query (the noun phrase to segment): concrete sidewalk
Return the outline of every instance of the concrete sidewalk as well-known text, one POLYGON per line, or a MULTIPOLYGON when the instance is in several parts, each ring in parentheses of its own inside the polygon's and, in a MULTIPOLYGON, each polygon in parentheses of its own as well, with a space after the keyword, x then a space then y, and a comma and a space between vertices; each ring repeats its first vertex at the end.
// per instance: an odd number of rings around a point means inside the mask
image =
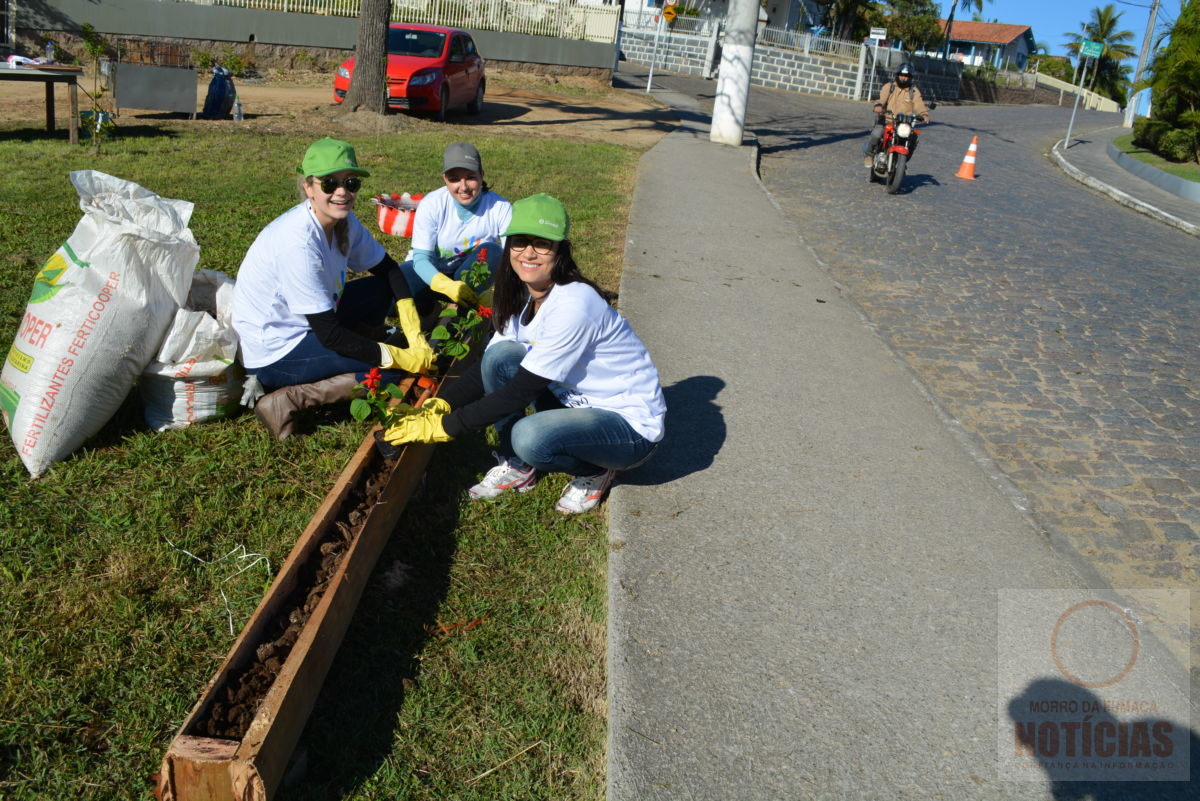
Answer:
POLYGON ((1200 205, 1163 189, 1133 174, 1116 163, 1108 152, 1108 144, 1118 136, 1130 133, 1129 129, 1114 127, 1073 136, 1069 148, 1054 147, 1050 155, 1061 169, 1076 180, 1110 196, 1117 202, 1200 238, 1200 205))
POLYGON ((1002 592, 1051 588, 1082 590, 1086 584, 1033 527, 1000 477, 969 452, 957 430, 841 292, 757 180, 754 147, 730 148, 709 142, 702 98, 655 95, 683 110, 684 124, 643 157, 634 194, 620 304, 656 360, 669 403, 668 435, 652 461, 622 478, 611 497, 609 674, 610 686, 609 798, 618 801, 665 799, 1051 799, 1050 778, 1004 782, 997 776, 997 749, 1012 747, 1011 725, 996 712, 1005 699, 997 659, 1039 663, 1046 643, 1032 640, 1000 649, 1002 592))

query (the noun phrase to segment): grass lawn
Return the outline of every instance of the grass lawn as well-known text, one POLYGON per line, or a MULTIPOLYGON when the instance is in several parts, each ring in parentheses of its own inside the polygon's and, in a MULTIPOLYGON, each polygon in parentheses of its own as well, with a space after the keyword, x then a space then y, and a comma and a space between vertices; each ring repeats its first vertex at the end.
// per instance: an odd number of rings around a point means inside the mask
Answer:
MULTIPOLYGON (((149 781, 170 741, 326 492, 366 432, 340 408, 314 414, 312 436, 276 443, 250 414, 174 432, 154 433, 145 426, 136 388, 101 433, 39 480, 30 480, 8 436, 0 444, 0 658, 0 796, 9 800, 151 798, 149 781)), ((604 793, 606 528, 602 511, 567 519, 552 510, 565 476, 545 478, 535 491, 489 504, 469 504, 464 489, 492 464, 486 439, 476 435, 437 447, 424 494, 412 504, 383 554, 299 746, 308 766, 305 780, 279 794, 285 799, 600 799, 604 793)), ((191 227, 201 247, 200 266, 233 275, 258 230, 295 202, 294 170, 307 146, 327 130, 285 136, 224 125, 164 120, 123 129, 99 156, 33 129, 0 124, 0 339, 13 340, 40 265, 67 239, 82 214, 68 172, 94 168, 138 183, 162 196, 194 202, 191 227)), ((470 135, 486 158, 489 183, 512 200, 541 190, 559 197, 572 213, 572 238, 585 271, 615 290, 619 274, 627 209, 639 152, 615 145, 484 135, 470 135)), ((436 189, 443 146, 465 135, 455 127, 430 124, 399 135, 347 136, 372 174, 362 192, 436 189)), ((384 241, 392 255, 403 256, 407 239, 384 241)), ((375 231, 368 206, 360 200, 364 221, 375 231)))
POLYGON ((1169 161, 1154 153, 1133 144, 1133 134, 1126 134, 1113 139, 1113 144, 1121 151, 1142 162, 1148 164, 1169 174, 1189 181, 1200 182, 1200 165, 1193 162, 1182 163, 1169 161))

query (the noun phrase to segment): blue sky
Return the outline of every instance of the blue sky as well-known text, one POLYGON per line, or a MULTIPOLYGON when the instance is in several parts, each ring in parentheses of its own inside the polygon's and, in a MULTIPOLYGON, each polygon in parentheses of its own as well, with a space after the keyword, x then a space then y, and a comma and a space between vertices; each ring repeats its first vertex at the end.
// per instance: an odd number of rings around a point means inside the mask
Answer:
MULTIPOLYGON (((983 14, 987 21, 995 19, 1002 23, 1030 25, 1036 41, 1048 45, 1052 55, 1067 55, 1065 45, 1068 40, 1062 33, 1078 31, 1082 23, 1090 19, 1092 9, 1112 3, 1123 15, 1120 20, 1122 29, 1131 31, 1135 34, 1131 42, 1134 48, 1140 51, 1149 15, 1150 0, 1130 0, 1123 2, 1115 0, 985 0, 983 14)), ((1173 20, 1179 9, 1179 0, 1160 0, 1159 23, 1166 17, 1173 20)), ((970 19, 974 9, 964 10, 964 1, 960 0, 956 19, 970 19)), ((944 18, 952 3, 947 0, 939 0, 944 18)))

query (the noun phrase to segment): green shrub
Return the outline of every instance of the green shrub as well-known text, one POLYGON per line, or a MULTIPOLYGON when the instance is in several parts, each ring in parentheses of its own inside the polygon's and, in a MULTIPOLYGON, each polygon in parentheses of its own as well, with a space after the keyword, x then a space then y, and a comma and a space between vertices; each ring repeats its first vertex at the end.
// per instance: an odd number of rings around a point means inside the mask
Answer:
POLYGON ((235 52, 232 46, 227 45, 222 53, 221 62, 222 66, 229 70, 233 77, 242 77, 246 72, 247 66, 242 56, 235 52))
POLYGON ((305 49, 300 49, 295 55, 293 61, 294 67, 299 69, 315 71, 319 68, 317 57, 310 53, 305 49))
POLYGON ((1157 152, 1162 136, 1171 129, 1169 124, 1165 121, 1146 117, 1136 118, 1133 124, 1133 143, 1152 152, 1157 152))
POLYGON ((198 70, 203 71, 209 71, 215 65, 215 58, 212 52, 208 50, 194 50, 192 56, 193 63, 198 70))
POLYGON ((1194 131, 1181 128, 1173 128, 1164 133, 1160 140, 1158 152, 1163 158, 1177 162, 1193 161, 1196 157, 1196 140, 1194 131))

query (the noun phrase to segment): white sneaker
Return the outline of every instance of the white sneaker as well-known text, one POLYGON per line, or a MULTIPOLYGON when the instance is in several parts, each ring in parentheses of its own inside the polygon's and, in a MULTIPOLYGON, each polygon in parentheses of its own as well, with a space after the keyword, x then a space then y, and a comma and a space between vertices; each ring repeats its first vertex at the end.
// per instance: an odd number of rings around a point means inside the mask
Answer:
POLYGON ((493 451, 493 455, 500 463, 495 467, 491 468, 480 482, 469 489, 469 495, 474 500, 494 498, 509 490, 515 490, 522 493, 532 490, 536 481, 536 469, 515 458, 505 459, 493 451))
POLYGON ((578 476, 568 483, 556 505, 557 510, 565 514, 577 514, 588 511, 595 507, 600 501, 613 482, 617 471, 611 469, 592 476, 578 476))

